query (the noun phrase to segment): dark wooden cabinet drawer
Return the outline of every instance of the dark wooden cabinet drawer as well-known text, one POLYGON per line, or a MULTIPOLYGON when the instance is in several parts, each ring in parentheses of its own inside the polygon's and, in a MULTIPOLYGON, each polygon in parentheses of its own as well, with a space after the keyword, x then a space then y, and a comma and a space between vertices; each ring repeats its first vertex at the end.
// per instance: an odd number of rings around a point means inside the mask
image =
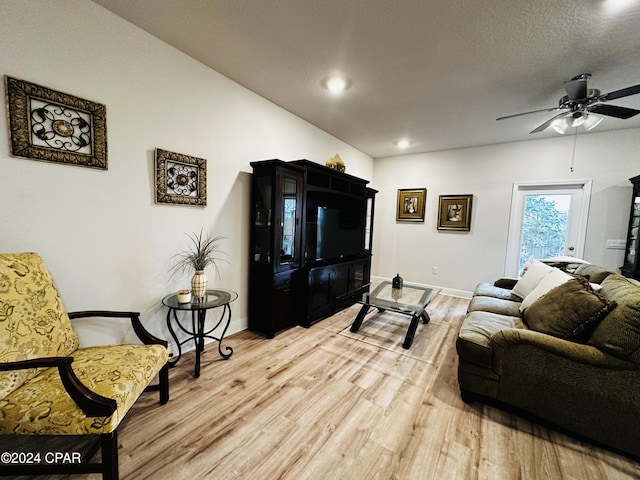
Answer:
POLYGON ((286 288, 291 286, 292 278, 292 273, 290 270, 289 272, 285 272, 274 276, 273 285, 274 289, 286 288))

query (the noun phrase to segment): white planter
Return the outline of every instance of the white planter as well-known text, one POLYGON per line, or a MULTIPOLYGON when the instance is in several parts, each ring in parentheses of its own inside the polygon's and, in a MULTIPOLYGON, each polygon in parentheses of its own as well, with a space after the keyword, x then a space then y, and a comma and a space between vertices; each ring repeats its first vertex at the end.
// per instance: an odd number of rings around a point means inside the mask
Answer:
POLYGON ((203 270, 198 270, 200 271, 196 271, 191 280, 192 294, 195 300, 202 299, 207 291, 208 280, 203 270))

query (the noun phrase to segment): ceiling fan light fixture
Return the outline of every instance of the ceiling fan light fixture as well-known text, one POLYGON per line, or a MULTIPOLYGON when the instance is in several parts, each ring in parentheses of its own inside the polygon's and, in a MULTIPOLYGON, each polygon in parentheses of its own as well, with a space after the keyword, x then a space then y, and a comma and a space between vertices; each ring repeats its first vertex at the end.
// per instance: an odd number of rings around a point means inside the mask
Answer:
POLYGON ((583 125, 586 131, 590 131, 591 130, 601 123, 604 119, 604 117, 593 113, 589 113, 586 118, 583 125))
POLYGON ((581 111, 572 112, 566 119, 568 127, 577 127, 584 124, 587 116, 586 112, 581 111))
POLYGON ((576 128, 582 125, 586 131, 592 130, 603 121, 604 117, 600 115, 584 111, 575 111, 553 121, 549 126, 558 133, 564 135, 569 128, 576 128))
POLYGON ((559 118, 561 119, 557 119, 551 123, 551 127, 558 133, 563 135, 565 134, 568 127, 568 126, 567 122, 565 118, 559 118))

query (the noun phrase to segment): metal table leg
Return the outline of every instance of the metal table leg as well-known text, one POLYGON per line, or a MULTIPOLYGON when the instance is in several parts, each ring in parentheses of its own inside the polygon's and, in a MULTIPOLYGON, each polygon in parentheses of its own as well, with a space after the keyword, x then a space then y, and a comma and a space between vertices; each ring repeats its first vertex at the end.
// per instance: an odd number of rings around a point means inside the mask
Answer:
POLYGON ((367 304, 363 304, 350 329, 351 332, 357 332, 361 325, 364 318, 370 307, 371 306, 367 304))

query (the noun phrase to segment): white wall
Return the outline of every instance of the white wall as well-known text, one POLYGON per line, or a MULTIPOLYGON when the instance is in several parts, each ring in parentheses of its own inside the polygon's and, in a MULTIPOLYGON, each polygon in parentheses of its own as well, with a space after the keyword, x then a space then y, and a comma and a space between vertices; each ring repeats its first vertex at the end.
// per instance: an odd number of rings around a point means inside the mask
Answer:
MULTIPOLYGON (((233 305, 233 330, 246 328, 248 272, 248 225, 251 161, 273 158, 288 160, 304 158, 321 163, 339 152, 351 174, 372 179, 373 159, 238 85, 91 2, 70 0, 0 2, 0 73, 107 105, 108 172, 10 157, 6 133, 0 135, 0 252, 35 251, 43 256, 56 281, 68 311, 96 308, 141 311, 143 321, 151 331, 166 337, 162 296, 188 286, 189 278, 169 278, 172 256, 187 245, 186 232, 206 231, 229 238, 222 245, 231 263, 222 265, 219 280, 209 271, 210 286, 236 290, 240 297, 233 305), (207 208, 154 204, 154 151, 155 147, 207 159, 207 208)), ((102 334, 120 339, 120 334, 108 328, 102 334)), ((8 132, 4 114, 0 118, 0 131, 8 132)))
MULTIPOLYGON (((89 1, 56 1, 0 2, 0 72, 107 105, 109 171, 102 171, 10 157, 6 134, 0 136, 0 252, 37 251, 44 257, 55 278, 68 311, 100 308, 142 311, 143 322, 154 332, 166 336, 161 297, 187 285, 188 278, 168 278, 172 255, 186 245, 185 233, 203 229, 229 238, 224 245, 231 263, 222 266, 220 279, 210 274, 211 285, 236 290, 240 296, 233 306, 234 330, 246 327, 248 270, 249 161, 272 158, 287 160, 306 158, 320 163, 340 152, 351 174, 373 180, 371 186, 380 190, 376 202, 373 275, 391 277, 398 272, 407 280, 441 286, 453 291, 470 291, 480 280, 492 280, 503 274, 512 184, 519 181, 593 178, 593 187, 585 259, 616 269, 622 263, 622 251, 605 249, 606 238, 625 238, 631 188, 627 179, 640 173, 640 133, 639 129, 586 134, 578 137, 574 173, 569 172, 574 137, 566 137, 374 160, 252 93, 89 1), (207 208, 154 205, 153 151, 157 147, 208 159, 208 204, 207 208), (438 232, 436 226, 438 194, 474 194, 471 233, 438 232), (426 223, 422 224, 395 223, 396 189, 427 187, 426 223), (431 266, 439 267, 438 275, 431 275, 431 266)), ((0 131, 8 132, 5 116, 0 116, 0 131)), ((109 327, 102 335, 119 337, 109 327)))
POLYGON ((461 294, 471 291, 479 281, 492 281, 504 274, 506 245, 513 183, 519 181, 546 181, 570 179, 592 179, 593 183, 584 259, 614 269, 622 265, 624 251, 605 249, 606 239, 625 239, 631 198, 630 177, 640 174, 640 129, 629 129, 612 132, 600 132, 577 136, 574 172, 569 172, 575 136, 560 137, 375 160, 373 187, 381 190, 376 199, 373 272, 380 277, 392 277, 398 272, 407 280, 430 285, 437 285, 461 294), (438 196, 455 194, 473 194, 471 232, 446 232, 437 230, 438 196), (395 216, 397 188, 427 188, 426 219, 421 224, 396 223, 395 216), (434 266, 438 267, 438 275, 431 274, 434 266))

